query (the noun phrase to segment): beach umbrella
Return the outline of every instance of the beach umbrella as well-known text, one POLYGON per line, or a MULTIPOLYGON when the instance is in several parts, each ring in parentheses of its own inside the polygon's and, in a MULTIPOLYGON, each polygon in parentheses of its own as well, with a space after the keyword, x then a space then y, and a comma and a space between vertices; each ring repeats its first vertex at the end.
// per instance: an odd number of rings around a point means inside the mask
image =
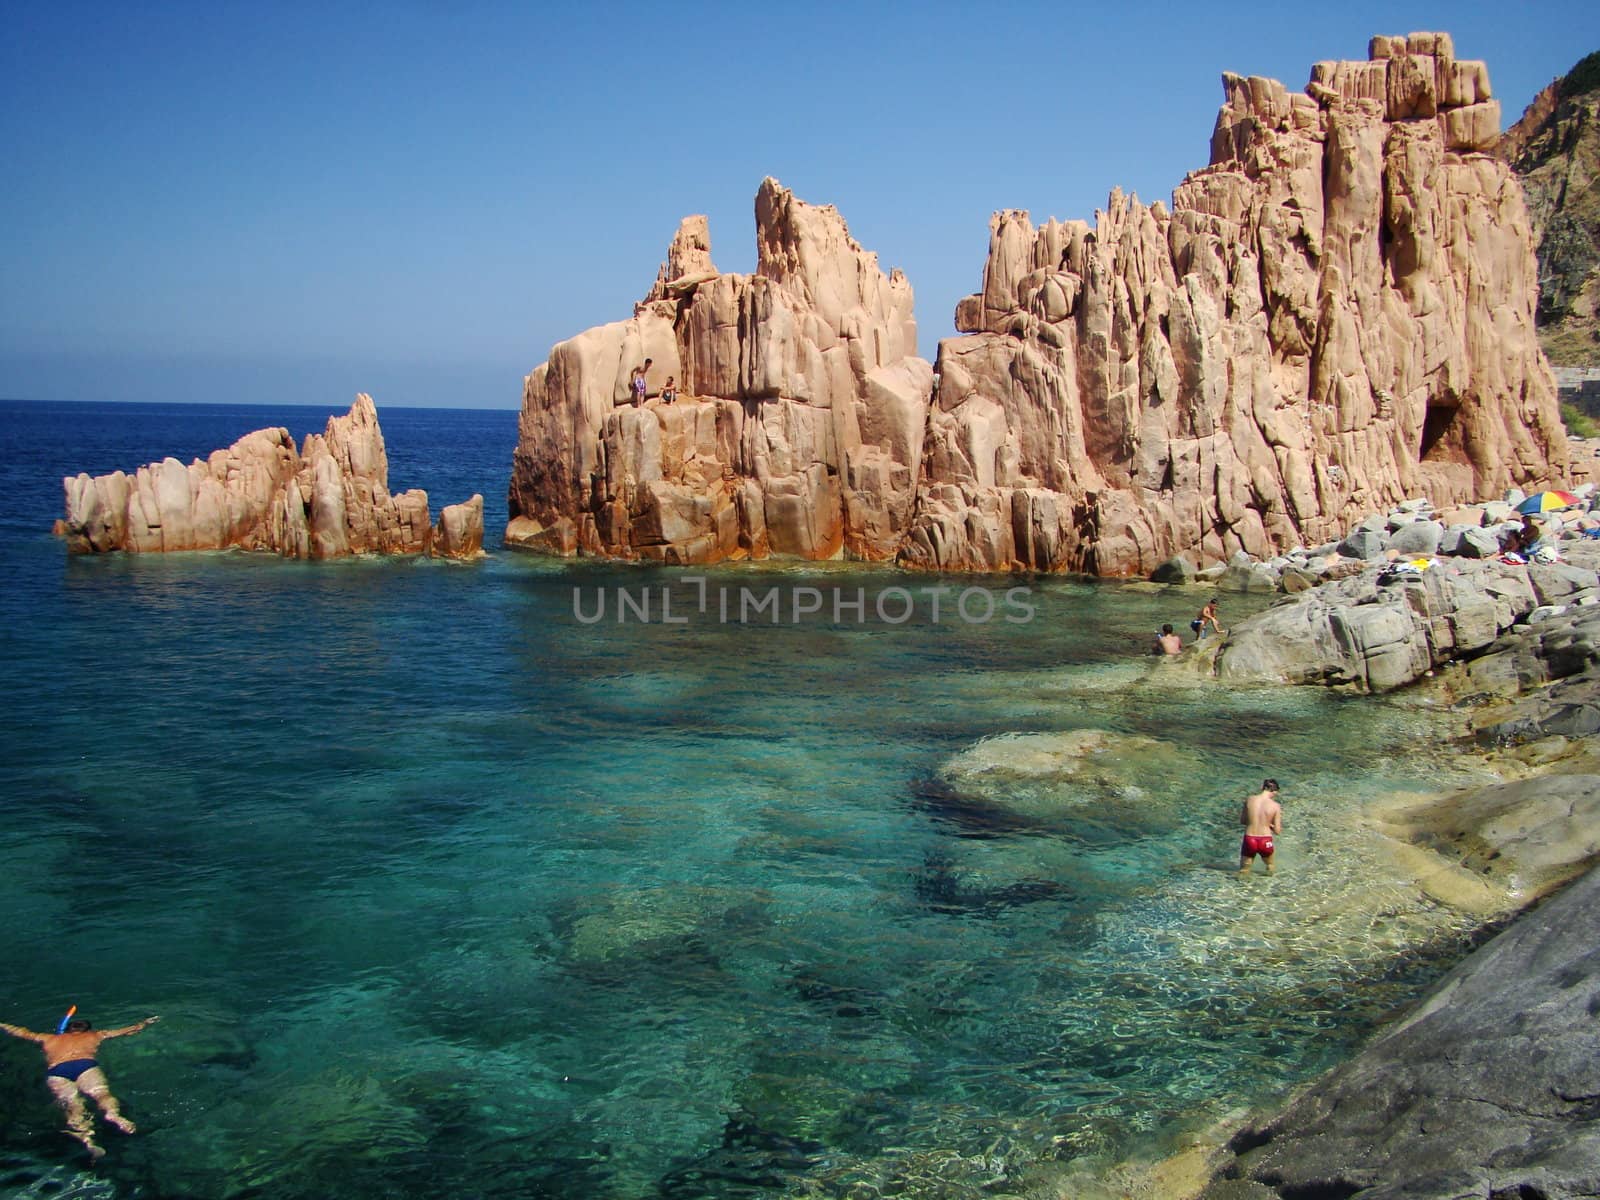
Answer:
POLYGON ((1547 490, 1528 497, 1516 506, 1515 512, 1526 515, 1542 513, 1568 507, 1581 503, 1580 498, 1569 492, 1557 490, 1547 490))

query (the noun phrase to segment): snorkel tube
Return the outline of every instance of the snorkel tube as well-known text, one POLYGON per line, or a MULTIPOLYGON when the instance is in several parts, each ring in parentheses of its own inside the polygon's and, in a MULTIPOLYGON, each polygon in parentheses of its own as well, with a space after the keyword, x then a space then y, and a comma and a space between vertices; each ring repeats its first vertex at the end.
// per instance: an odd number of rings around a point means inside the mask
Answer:
POLYGON ((57 1035, 65 1033, 68 1024, 78 1009, 74 1003, 67 1011, 58 1024, 57 1035))

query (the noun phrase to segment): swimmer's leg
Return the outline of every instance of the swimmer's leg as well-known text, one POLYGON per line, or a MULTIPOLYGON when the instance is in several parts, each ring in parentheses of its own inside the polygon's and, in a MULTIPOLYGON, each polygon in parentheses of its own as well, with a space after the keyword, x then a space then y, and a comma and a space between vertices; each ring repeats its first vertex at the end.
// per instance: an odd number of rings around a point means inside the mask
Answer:
POLYGON ((81 1142, 92 1158, 98 1158, 105 1152, 93 1141, 93 1125, 76 1082, 55 1076, 47 1076, 47 1083, 59 1107, 63 1110, 69 1134, 81 1142))
POLYGON ((1262 855, 1262 859, 1266 867, 1267 873, 1270 875, 1275 873, 1274 862, 1274 852, 1267 852, 1262 855))
POLYGON ((134 1123, 121 1115, 118 1101, 111 1092, 106 1078, 102 1070, 97 1067, 84 1072, 80 1077, 80 1086, 83 1092, 95 1100, 107 1121, 126 1134, 134 1133, 136 1129, 134 1123))

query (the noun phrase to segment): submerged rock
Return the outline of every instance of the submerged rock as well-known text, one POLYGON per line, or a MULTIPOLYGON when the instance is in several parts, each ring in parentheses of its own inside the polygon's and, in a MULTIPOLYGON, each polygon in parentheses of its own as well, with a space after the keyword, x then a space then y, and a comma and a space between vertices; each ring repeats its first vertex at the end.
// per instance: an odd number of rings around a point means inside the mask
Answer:
POLYGON ((946 807, 964 807, 971 813, 992 810, 999 825, 1011 821, 1071 826, 1086 833, 1103 826, 1106 839, 1116 837, 1116 831, 1152 826, 1165 827, 1178 818, 1168 805, 1153 803, 1150 798, 1167 794, 1172 779, 1195 773, 1199 758, 1185 747, 1153 738, 1101 730, 1076 730, 1058 733, 1010 734, 987 738, 946 762, 939 774, 952 791, 945 799, 946 807))

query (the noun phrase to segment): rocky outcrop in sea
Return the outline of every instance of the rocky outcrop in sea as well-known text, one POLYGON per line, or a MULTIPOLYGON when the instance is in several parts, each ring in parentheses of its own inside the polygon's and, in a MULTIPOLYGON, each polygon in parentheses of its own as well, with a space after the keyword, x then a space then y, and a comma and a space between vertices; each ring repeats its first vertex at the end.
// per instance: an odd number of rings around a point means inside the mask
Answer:
POLYGON ((868 562, 893 558, 904 540, 915 505, 932 368, 917 356, 911 288, 899 271, 886 275, 852 237, 835 208, 809 206, 769 178, 756 195, 758 264, 754 275, 720 274, 711 262, 706 220, 691 216, 680 226, 653 288, 629 320, 601 326, 560 344, 526 380, 509 496, 507 545, 552 552, 693 564, 774 555, 823 560, 845 553, 868 562), (629 383, 633 368, 646 366, 647 396, 638 404, 629 383), (670 379, 676 383, 676 400, 661 396, 670 379))
POLYGON ((174 457, 139 468, 134 474, 81 475, 65 477, 66 517, 56 525, 73 554, 123 551, 144 553, 235 548, 274 552, 289 558, 326 559, 359 554, 389 554, 473 558, 482 553, 483 503, 481 495, 443 509, 437 526, 431 523, 427 493, 417 489, 390 495, 387 456, 374 402, 361 393, 346 416, 329 418, 325 433, 308 435, 300 452, 286 428, 258 430, 186 466, 174 457))
POLYGON ((957 306, 958 337, 942 341, 935 369, 916 356, 910 284, 853 241, 836 210, 807 206, 769 179, 756 196, 758 263, 754 276, 723 275, 713 266, 704 218, 685 220, 649 293, 631 318, 561 342, 527 379, 510 492, 508 544, 551 552, 690 564, 769 555, 864 558, 941 571, 1085 571, 1109 576, 1145 574, 1180 553, 1203 565, 1325 541, 1360 516, 1423 493, 1448 506, 1545 481, 1567 455, 1552 378, 1534 337, 1535 257, 1522 191, 1508 167, 1491 155, 1500 115, 1483 63, 1457 59, 1448 34, 1373 38, 1367 62, 1319 62, 1302 94, 1268 79, 1227 74, 1208 165, 1183 181, 1169 207, 1116 193, 1093 221, 1033 223, 1022 211, 995 214, 981 290, 957 306), (646 367, 646 399, 636 402, 629 379, 646 367))

